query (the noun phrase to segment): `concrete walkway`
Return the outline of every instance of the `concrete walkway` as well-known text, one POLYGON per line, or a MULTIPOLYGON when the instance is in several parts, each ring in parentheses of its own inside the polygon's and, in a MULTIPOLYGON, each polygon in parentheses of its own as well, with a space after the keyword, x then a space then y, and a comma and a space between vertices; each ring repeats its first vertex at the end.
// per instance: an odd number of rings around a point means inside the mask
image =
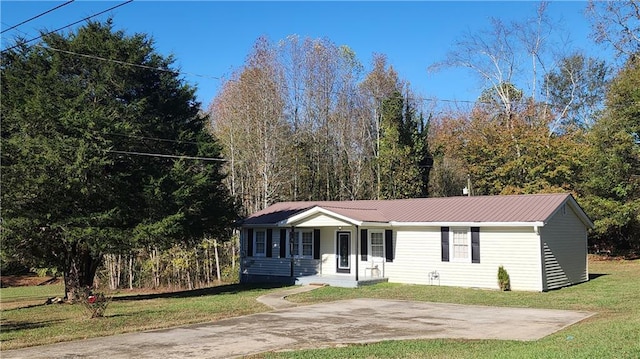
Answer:
POLYGON ((324 347, 355 343, 364 343, 388 340, 425 339, 444 338, 522 340, 537 340, 593 315, 593 313, 572 311, 463 305, 438 303, 369 299, 356 299, 302 306, 287 303, 283 298, 295 292, 315 289, 309 285, 263 296, 260 301, 271 306, 294 306, 263 313, 187 326, 82 340, 1 352, 1 358, 107 358, 111 359, 128 358, 226 358, 237 357, 269 351, 324 347))
POLYGON ((323 286, 319 285, 304 285, 302 286, 297 286, 294 288, 271 293, 258 297, 257 300, 262 303, 274 309, 282 309, 296 307, 298 304, 286 300, 286 297, 295 294, 310 291, 323 286))

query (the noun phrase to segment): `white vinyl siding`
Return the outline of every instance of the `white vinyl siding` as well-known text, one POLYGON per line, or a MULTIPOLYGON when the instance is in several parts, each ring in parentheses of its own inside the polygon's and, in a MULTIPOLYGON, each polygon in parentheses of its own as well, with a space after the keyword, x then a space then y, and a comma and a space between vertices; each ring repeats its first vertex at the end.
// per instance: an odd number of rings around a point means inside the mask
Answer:
POLYGON ((441 262, 440 227, 427 227, 425 228, 406 228, 398 229, 395 238, 395 258, 393 262, 385 264, 385 275, 391 282, 425 284, 429 284, 429 272, 438 272, 441 285, 498 289, 497 278, 498 266, 503 265, 510 275, 512 290, 529 290, 542 291, 539 238, 532 227, 513 227, 509 228, 481 227, 479 233, 480 243, 481 263, 459 262, 441 262))
POLYGON ((564 209, 557 212, 541 230, 542 250, 544 269, 544 290, 552 289, 583 282, 588 280, 587 259, 587 229, 570 206, 565 204, 564 209))

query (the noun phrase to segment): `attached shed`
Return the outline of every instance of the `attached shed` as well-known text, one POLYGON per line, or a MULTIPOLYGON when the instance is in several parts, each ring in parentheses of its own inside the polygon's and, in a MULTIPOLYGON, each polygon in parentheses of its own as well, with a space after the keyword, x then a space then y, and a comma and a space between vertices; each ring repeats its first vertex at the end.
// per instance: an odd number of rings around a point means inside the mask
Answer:
POLYGON ((281 202, 253 214, 243 221, 241 235, 241 282, 278 281, 296 283, 326 283, 331 285, 352 287, 382 281, 405 283, 498 289, 497 276, 498 267, 503 266, 510 275, 512 290, 543 291, 588 281, 587 250, 587 232, 594 225, 570 194, 539 194, 533 195, 459 197, 386 200, 301 202, 281 202))

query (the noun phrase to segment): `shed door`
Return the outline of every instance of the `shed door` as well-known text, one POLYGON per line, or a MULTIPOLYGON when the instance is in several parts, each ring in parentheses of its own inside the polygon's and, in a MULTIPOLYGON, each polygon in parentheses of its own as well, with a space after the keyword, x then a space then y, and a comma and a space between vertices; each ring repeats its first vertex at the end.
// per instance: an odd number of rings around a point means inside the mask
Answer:
POLYGON ((337 273, 350 273, 350 232, 337 232, 337 242, 336 246, 337 250, 337 273))

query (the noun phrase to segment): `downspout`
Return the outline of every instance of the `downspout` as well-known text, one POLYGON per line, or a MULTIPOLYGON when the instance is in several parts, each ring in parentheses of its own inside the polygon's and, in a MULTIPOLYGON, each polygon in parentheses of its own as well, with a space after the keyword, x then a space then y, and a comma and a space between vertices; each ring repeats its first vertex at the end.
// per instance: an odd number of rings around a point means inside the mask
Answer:
MULTIPOLYGON (((359 279, 359 268, 358 264, 359 260, 359 253, 360 253, 359 249, 360 241, 360 235, 359 226, 357 225, 355 226, 356 232, 356 243, 355 264, 355 277, 356 283, 359 279)), ((357 287, 357 282, 356 285, 357 287)))

